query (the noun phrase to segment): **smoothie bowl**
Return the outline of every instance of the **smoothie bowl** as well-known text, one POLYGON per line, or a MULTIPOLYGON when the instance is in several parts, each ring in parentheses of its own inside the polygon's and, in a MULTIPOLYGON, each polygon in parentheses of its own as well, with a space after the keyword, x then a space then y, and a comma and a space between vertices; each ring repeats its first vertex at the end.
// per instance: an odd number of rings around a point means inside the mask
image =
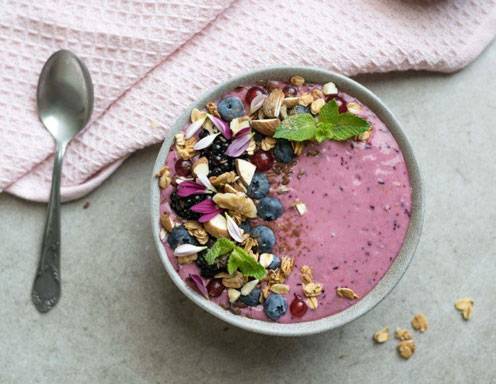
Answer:
POLYGON ((364 87, 349 78, 319 69, 280 67, 250 72, 221 85, 204 95, 179 118, 162 147, 155 165, 152 183, 152 223, 154 239, 165 268, 179 289, 202 308, 233 325, 259 333, 292 336, 316 333, 338 327, 362 315, 382 300, 401 278, 413 255, 420 235, 422 223, 422 190, 418 167, 409 144, 397 121, 380 100, 364 87))

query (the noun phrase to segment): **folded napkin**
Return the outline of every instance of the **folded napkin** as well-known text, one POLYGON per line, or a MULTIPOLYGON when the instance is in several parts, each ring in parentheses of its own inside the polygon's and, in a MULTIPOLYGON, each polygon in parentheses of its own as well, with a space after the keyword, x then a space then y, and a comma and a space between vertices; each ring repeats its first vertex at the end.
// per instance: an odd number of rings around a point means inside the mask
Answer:
POLYGON ((48 197, 54 147, 52 139, 36 117, 35 92, 38 75, 46 59, 56 50, 63 48, 72 50, 85 61, 92 75, 95 87, 95 107, 91 123, 71 144, 66 154, 63 171, 62 192, 64 201, 81 197, 95 188, 118 167, 130 153, 164 139, 175 119, 186 106, 208 88, 243 71, 274 64, 318 66, 350 75, 361 73, 412 69, 450 72, 460 69, 476 58, 496 33, 496 0, 475 1, 455 0, 434 1, 384 0, 363 1, 351 0, 322 1, 316 0, 207 0, 185 1, 115 0, 111 2, 96 0, 19 0, 2 3, 0 18, 0 189, 29 200, 46 201, 48 197))

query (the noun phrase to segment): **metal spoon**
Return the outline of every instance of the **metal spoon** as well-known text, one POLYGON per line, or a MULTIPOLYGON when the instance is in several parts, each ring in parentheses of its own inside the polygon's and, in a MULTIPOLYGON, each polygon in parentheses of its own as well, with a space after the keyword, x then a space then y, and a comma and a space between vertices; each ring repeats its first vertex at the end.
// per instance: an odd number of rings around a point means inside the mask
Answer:
POLYGON ((43 313, 47 312, 57 304, 61 293, 60 268, 60 181, 63 158, 67 145, 76 134, 87 124, 92 112, 94 99, 93 94, 93 87, 90 75, 85 65, 71 52, 67 50, 60 50, 52 55, 45 64, 40 75, 37 90, 37 107, 40 120, 53 137, 56 144, 56 151, 53 171, 51 191, 41 253, 32 291, 32 300, 38 311, 43 313))

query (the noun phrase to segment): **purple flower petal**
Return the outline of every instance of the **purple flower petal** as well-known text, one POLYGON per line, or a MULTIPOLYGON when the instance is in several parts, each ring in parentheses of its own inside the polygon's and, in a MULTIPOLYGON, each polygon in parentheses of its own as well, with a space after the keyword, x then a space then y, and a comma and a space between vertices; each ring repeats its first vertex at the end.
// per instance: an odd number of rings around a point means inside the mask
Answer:
POLYGON ((221 211, 222 210, 218 209, 216 211, 211 213, 204 214, 197 220, 201 223, 204 223, 209 221, 219 214, 221 211))
POLYGON ((226 154, 231 157, 238 157, 245 152, 249 145, 251 139, 251 135, 249 134, 245 134, 241 136, 238 136, 233 140, 229 146, 226 151, 226 154))
POLYGON ((206 199, 196 204, 191 207, 191 211, 206 214, 211 213, 219 209, 215 203, 214 203, 212 199, 206 199))
POLYGON ((188 280, 192 283, 191 285, 203 296, 208 299, 208 292, 206 287, 204 284, 203 280, 199 275, 195 274, 189 274, 188 280))
POLYGON ((230 139, 232 136, 232 132, 228 124, 215 116, 209 114, 208 116, 214 125, 222 134, 226 139, 230 139))
POLYGON ((213 143, 216 138, 220 133, 215 133, 217 134, 212 134, 208 135, 200 140, 194 145, 194 149, 198 151, 204 149, 208 147, 213 143))
POLYGON ((191 181, 185 181, 181 183, 180 183, 177 188, 177 194, 181 197, 186 197, 191 195, 205 193, 206 191, 204 186, 195 182, 191 181))
POLYGON ((249 133, 250 133, 251 129, 251 127, 246 127, 242 129, 236 133, 235 137, 240 137, 245 135, 249 133))

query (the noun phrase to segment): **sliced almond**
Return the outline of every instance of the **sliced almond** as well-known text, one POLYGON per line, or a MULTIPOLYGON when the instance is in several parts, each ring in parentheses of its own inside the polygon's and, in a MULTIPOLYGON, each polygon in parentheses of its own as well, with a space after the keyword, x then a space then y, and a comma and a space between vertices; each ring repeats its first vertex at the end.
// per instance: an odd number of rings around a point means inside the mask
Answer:
POLYGON ((265 100, 262 107, 263 112, 266 117, 270 117, 277 118, 279 115, 280 111, 284 98, 284 94, 282 90, 278 88, 274 88, 269 95, 265 100))
POLYGON ((247 116, 241 116, 243 117, 236 118, 230 121, 230 128, 233 133, 233 137, 234 136, 243 129, 250 127, 250 118, 247 116))
POLYGON ((361 108, 359 104, 355 102, 350 102, 346 104, 348 112, 355 114, 359 112, 360 112, 361 108))
POLYGON ((243 285, 243 286, 241 289, 241 294, 244 296, 246 296, 250 294, 252 290, 256 287, 259 282, 259 280, 255 279, 256 280, 252 280, 243 285))
POLYGON ((241 294, 240 291, 237 290, 232 288, 227 289, 229 301, 231 303, 233 303, 238 300, 241 294))
POLYGON ((192 166, 192 171, 194 175, 198 177, 200 175, 208 175, 209 171, 209 166, 208 159, 205 157, 201 157, 195 161, 192 166))
POLYGON ((160 221, 163 228, 168 232, 169 232, 173 229, 174 225, 174 223, 172 219, 168 213, 167 212, 163 212, 160 216, 160 221))
POLYGON ((281 123, 281 122, 278 118, 274 118, 272 119, 251 120, 251 124, 252 128, 256 130, 258 132, 266 136, 272 137, 274 134, 277 128, 281 123))
POLYGON ((291 108, 297 105, 299 101, 299 97, 286 97, 283 102, 288 108, 291 108))
POLYGON ((323 99, 317 99, 312 102, 310 108, 312 113, 314 114, 318 114, 323 106, 325 105, 325 100, 323 99))
POLYGON ((301 202, 298 202, 294 205, 296 209, 300 216, 304 215, 307 211, 308 211, 306 206, 305 203, 301 202))
POLYGON ((236 170, 241 179, 245 186, 249 186, 251 182, 256 170, 256 166, 250 162, 242 159, 237 159, 236 158, 235 163, 236 170))
POLYGON ((338 90, 334 82, 329 82, 325 84, 324 84, 322 88, 324 95, 331 95, 338 94, 338 90))
POLYGON ((265 268, 267 268, 272 262, 274 258, 274 255, 269 253, 262 253, 259 258, 259 263, 265 268))
POLYGON ((227 222, 224 216, 220 214, 215 216, 209 221, 204 224, 204 229, 211 235, 217 238, 223 237, 228 238, 229 236, 227 226, 227 222))

